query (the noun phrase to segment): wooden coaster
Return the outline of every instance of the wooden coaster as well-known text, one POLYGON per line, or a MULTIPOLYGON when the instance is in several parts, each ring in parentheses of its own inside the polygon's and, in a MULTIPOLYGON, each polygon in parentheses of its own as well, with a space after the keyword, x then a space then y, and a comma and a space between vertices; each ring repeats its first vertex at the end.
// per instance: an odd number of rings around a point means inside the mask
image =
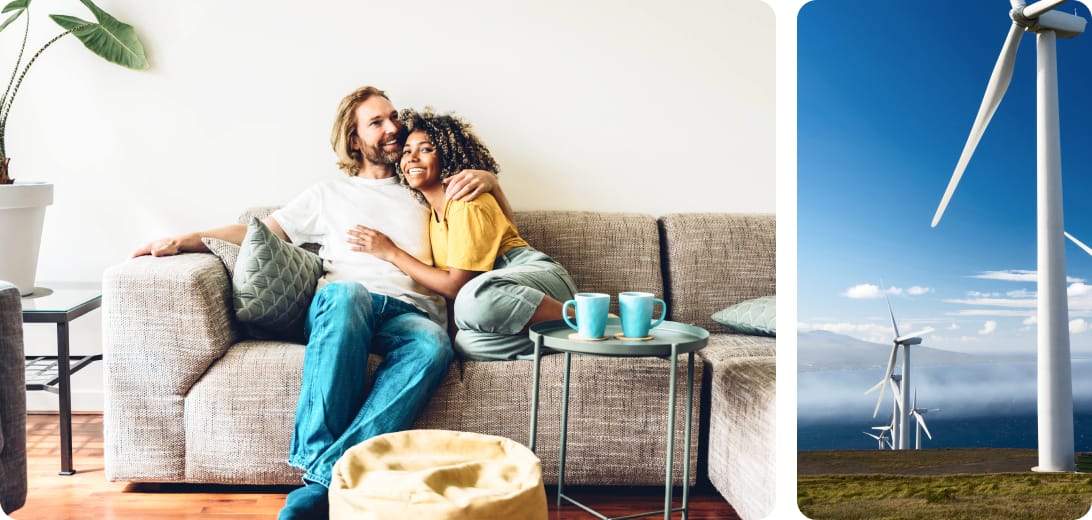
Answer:
POLYGON ((621 332, 614 335, 614 338, 625 341, 645 341, 653 339, 653 335, 644 336, 646 337, 632 338, 624 336, 624 333, 621 332))
POLYGON ((608 336, 604 336, 599 338, 586 338, 581 336, 575 332, 568 335, 568 339, 572 340, 593 342, 600 341, 608 339, 608 336))

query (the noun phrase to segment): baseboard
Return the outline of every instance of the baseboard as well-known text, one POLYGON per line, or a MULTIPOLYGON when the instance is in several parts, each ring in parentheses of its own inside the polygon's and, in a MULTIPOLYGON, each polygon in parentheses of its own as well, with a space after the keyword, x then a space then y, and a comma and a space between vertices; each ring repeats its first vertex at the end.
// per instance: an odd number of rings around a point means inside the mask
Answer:
MULTIPOLYGON (((104 408, 104 394, 100 391, 81 391, 77 389, 72 395, 72 411, 77 412, 102 412, 104 408)), ((50 412, 55 413, 59 411, 59 396, 46 391, 27 391, 27 409, 29 413, 40 412, 50 412)))

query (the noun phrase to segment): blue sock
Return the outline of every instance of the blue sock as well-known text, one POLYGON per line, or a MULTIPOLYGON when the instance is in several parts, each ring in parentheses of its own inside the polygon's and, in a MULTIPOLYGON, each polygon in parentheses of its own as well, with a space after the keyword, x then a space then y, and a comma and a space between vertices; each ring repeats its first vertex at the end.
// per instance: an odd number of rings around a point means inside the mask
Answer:
POLYGON ((318 483, 307 482, 305 486, 294 490, 287 495, 285 506, 281 511, 278 517, 279 520, 326 520, 329 516, 328 488, 318 483))

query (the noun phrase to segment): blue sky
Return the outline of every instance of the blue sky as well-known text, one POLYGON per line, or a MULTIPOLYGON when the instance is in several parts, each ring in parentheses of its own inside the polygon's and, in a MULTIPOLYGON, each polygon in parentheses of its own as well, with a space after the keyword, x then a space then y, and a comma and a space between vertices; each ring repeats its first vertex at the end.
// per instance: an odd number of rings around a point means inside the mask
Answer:
MULTIPOLYGON (((962 149, 1011 22, 1008 0, 954 0, 926 5, 907 1, 816 0, 802 7, 798 20, 798 330, 829 330, 871 341, 888 342, 893 332, 879 285, 885 281, 902 334, 923 331, 926 346, 969 352, 1035 352, 1036 233, 1035 216, 1035 34, 1024 33, 1011 85, 981 141, 939 226, 929 225, 962 149)), ((1065 230, 1092 244, 1092 25, 1084 35, 1058 41, 1065 230)), ((1071 343, 1074 353, 1092 353, 1092 257, 1067 240, 1066 259, 1069 282, 1071 343)), ((1070 0, 1058 9, 1090 18, 1086 5, 1070 0)))

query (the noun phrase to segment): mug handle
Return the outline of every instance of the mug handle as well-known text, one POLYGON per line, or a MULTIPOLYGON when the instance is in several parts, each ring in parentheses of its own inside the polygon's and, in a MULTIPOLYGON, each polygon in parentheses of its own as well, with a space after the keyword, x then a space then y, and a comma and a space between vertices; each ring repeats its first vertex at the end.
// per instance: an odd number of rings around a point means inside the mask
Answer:
POLYGON ((658 320, 653 323, 649 328, 654 328, 660 325, 664 320, 666 316, 666 304, 664 300, 656 298, 653 299, 654 304, 659 303, 661 307, 661 314, 658 320))
POLYGON ((562 314, 563 318, 567 325, 573 329, 578 330, 577 325, 570 320, 568 314, 568 309, 570 305, 575 307, 576 301, 574 300, 567 300, 563 305, 562 314))

